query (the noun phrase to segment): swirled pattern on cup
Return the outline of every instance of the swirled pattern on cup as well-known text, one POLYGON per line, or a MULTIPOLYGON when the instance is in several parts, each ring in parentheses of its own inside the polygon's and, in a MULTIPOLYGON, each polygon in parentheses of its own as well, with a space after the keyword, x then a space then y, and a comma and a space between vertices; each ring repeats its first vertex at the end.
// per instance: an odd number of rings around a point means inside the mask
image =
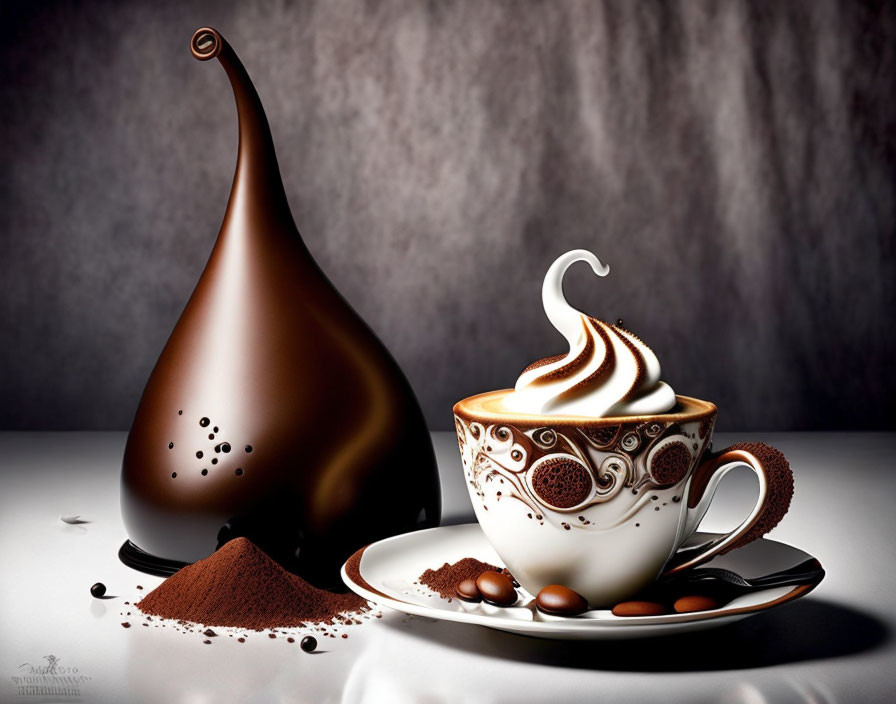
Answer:
POLYGON ((660 364, 652 350, 634 334, 618 325, 611 325, 586 315, 568 304, 562 290, 563 275, 570 265, 578 261, 588 262, 597 276, 605 276, 610 270, 587 250, 574 250, 559 257, 550 267, 545 277, 542 292, 544 309, 553 326, 568 340, 569 354, 542 359, 527 367, 519 377, 513 393, 507 395, 503 402, 508 410, 519 413, 597 417, 648 415, 666 412, 674 408, 676 401, 674 391, 660 379, 660 364))

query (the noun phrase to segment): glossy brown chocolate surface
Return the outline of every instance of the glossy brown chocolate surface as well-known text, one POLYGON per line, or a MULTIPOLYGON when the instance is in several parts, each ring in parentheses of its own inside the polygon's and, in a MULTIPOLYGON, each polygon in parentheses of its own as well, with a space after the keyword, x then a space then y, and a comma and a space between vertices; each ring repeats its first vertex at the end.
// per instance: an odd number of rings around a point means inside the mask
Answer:
POLYGON ((290 214, 264 109, 245 69, 229 45, 214 29, 198 29, 191 42, 192 54, 201 61, 217 57, 231 81, 239 118, 239 152, 231 194, 221 229, 208 262, 147 383, 128 438, 122 469, 121 508, 129 539, 141 549, 165 560, 192 562, 207 556, 225 541, 244 534, 287 567, 317 583, 338 583, 338 567, 360 546, 391 535, 440 523, 440 489, 434 454, 423 416, 408 382, 386 349, 321 272, 303 243, 290 214))

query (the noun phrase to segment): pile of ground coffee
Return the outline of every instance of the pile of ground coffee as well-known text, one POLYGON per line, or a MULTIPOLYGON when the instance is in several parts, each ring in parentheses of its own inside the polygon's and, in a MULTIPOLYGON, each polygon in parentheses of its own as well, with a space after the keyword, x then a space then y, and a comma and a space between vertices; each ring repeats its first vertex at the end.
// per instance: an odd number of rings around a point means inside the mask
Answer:
POLYGON ((484 572, 489 571, 501 572, 503 568, 483 562, 471 557, 466 557, 452 564, 446 563, 438 569, 428 569, 419 576, 418 582, 429 587, 440 594, 444 598, 451 599, 457 597, 456 588, 459 583, 467 579, 475 579, 484 572))
POLYGON ((231 626, 258 630, 340 620, 345 624, 353 620, 336 618, 342 613, 359 613, 368 610, 367 601, 354 593, 338 594, 319 589, 285 570, 246 538, 237 538, 227 543, 209 557, 183 568, 169 578, 136 605, 146 614, 211 626, 231 626))

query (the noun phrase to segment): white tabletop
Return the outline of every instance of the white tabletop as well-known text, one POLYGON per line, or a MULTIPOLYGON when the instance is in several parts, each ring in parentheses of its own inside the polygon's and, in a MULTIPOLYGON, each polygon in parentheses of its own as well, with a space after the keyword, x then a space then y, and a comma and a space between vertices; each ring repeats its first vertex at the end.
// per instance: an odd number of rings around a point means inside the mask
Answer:
MULTIPOLYGON (((0 549, 0 702, 179 702, 540 702, 833 702, 892 701, 896 688, 896 648, 890 635, 896 624, 896 584, 894 580, 896 469, 891 454, 896 434, 718 434, 716 448, 749 438, 774 444, 790 459, 797 483, 791 511, 770 536, 818 556, 828 575, 813 593, 797 602, 719 629, 647 641, 582 643, 537 640, 477 627, 406 616, 384 608, 383 616, 346 629, 348 639, 320 639, 319 652, 309 655, 279 639, 251 636, 245 644, 223 636, 206 646, 200 636, 161 628, 121 628, 123 604, 162 582, 121 565, 116 552, 126 536, 118 513, 119 472, 125 437, 123 433, 0 433, 0 549), (103 581, 116 599, 96 600, 88 594, 91 583, 103 581), (66 525, 59 517, 78 514, 89 523, 66 525), (49 663, 55 656, 54 674, 39 674, 49 663)), ((453 433, 433 434, 443 483, 444 523, 472 521, 453 433)), ((727 478, 702 528, 709 530, 730 528, 752 503, 756 484, 749 471, 736 470, 727 478)))

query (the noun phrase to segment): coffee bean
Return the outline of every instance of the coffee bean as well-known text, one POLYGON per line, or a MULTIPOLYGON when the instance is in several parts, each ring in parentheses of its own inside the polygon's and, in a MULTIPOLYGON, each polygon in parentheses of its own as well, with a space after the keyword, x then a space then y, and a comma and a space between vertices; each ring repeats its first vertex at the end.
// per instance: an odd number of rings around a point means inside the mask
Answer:
POLYGON ((681 613, 685 613, 710 610, 717 608, 719 604, 717 600, 711 597, 702 595, 692 595, 690 596, 683 596, 675 601, 673 607, 676 612, 681 613))
POLYGON ((536 606, 542 612, 555 615, 574 616, 583 613, 588 610, 588 603, 581 595, 565 586, 556 584, 547 586, 540 590, 536 598, 536 606))
POLYGON ((98 582, 91 586, 90 591, 91 595, 97 598, 104 596, 106 592, 106 586, 102 583, 98 582))
POLYGON ((629 601, 627 602, 622 602, 613 607, 612 612, 614 616, 641 616, 660 615, 666 612, 664 605, 656 602, 642 601, 629 601))
POLYGON ((479 589, 475 580, 471 579, 466 579, 457 584, 456 591, 458 597, 466 601, 473 602, 479 602, 481 599, 481 595, 479 589))
POLYGON ((312 652, 316 649, 317 645, 316 639, 312 636, 304 636, 300 643, 300 646, 303 651, 308 653, 312 652))
POLYGON ((517 594, 513 587, 511 579, 507 576, 498 572, 492 571, 485 571, 476 580, 476 584, 482 597, 489 603, 500 606, 509 606, 516 602, 517 598, 517 594))

